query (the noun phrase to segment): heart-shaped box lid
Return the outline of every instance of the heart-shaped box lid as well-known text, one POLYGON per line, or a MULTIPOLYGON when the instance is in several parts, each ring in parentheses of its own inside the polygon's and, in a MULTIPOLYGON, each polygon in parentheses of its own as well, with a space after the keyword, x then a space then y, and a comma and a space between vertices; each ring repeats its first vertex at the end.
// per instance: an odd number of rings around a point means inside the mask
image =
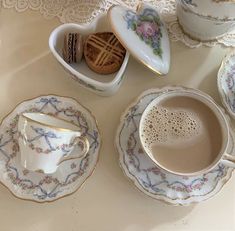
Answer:
POLYGON ((167 74, 169 70, 170 64, 170 48, 168 35, 167 30, 157 11, 152 7, 146 4, 142 3, 137 7, 137 12, 135 12, 126 7, 118 5, 114 6, 109 9, 108 14, 112 29, 115 34, 124 47, 138 60, 154 72, 163 75, 167 74))

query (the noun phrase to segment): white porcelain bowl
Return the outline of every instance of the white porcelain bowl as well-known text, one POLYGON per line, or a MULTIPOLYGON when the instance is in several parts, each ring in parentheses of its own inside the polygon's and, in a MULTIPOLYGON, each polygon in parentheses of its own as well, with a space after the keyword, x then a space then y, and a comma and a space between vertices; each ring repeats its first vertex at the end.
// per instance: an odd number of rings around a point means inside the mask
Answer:
POLYGON ((234 30, 235 30, 235 20, 227 20, 229 21, 216 19, 205 16, 200 15, 188 9, 178 0, 177 3, 177 15, 179 23, 183 29, 186 34, 187 34, 194 39, 201 41, 211 41, 217 39, 234 30))
POLYGON ((124 78, 124 72, 126 68, 129 58, 129 54, 127 51, 121 67, 118 72, 108 75, 104 75, 98 74, 91 70, 86 64, 84 57, 81 63, 69 64, 65 62, 62 56, 62 52, 64 37, 65 32, 77 32, 81 34, 85 37, 92 33, 99 32, 112 31, 106 14, 102 14, 97 17, 94 21, 89 24, 82 25, 70 23, 61 25, 53 30, 49 38, 49 46, 51 51, 56 59, 63 67, 66 71, 70 73, 71 77, 76 81, 82 86, 100 95, 105 96, 113 95, 119 88, 124 78))

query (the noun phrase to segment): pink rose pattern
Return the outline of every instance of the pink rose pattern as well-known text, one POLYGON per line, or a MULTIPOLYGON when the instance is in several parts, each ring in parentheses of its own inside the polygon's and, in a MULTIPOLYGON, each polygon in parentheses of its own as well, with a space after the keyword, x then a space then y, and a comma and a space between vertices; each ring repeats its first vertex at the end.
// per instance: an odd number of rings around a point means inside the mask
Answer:
POLYGON ((146 7, 140 15, 136 15, 133 11, 129 10, 125 13, 124 19, 127 23, 127 28, 132 30, 135 31, 139 38, 152 48, 154 54, 160 57, 162 57, 162 52, 161 42, 162 34, 161 29, 162 23, 159 16, 158 16, 157 12, 152 9, 146 7))

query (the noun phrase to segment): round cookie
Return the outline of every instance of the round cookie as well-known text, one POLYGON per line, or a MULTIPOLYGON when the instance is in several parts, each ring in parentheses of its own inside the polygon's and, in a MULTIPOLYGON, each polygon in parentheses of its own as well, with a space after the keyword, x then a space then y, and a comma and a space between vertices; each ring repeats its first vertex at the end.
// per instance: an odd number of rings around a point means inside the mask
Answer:
POLYGON ((115 35, 111 32, 101 32, 89 35, 85 42, 84 47, 84 55, 87 65, 95 72, 101 74, 110 74, 115 72, 118 71, 122 64, 125 56, 126 51, 125 49, 118 40, 115 35))
POLYGON ((62 53, 63 53, 63 59, 68 63, 78 63, 81 61, 83 54, 83 40, 82 36, 78 33, 66 33, 64 37, 64 45, 62 53))

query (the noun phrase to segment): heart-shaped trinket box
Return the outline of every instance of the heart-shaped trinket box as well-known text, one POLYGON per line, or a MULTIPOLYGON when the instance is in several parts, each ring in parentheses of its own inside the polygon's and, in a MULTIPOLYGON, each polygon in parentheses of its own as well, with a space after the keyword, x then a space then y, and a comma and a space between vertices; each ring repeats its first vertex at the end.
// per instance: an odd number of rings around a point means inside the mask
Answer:
POLYGON ((117 92, 123 81, 124 77, 124 72, 126 68, 129 58, 129 54, 127 51, 122 64, 119 70, 113 74, 105 75, 99 74, 89 69, 84 59, 79 63, 74 63, 70 64, 66 62, 63 58, 62 52, 64 41, 64 37, 66 33, 72 33, 76 32, 82 35, 86 39, 87 36, 93 33, 100 32, 108 32, 112 31, 106 14, 102 14, 97 17, 94 21, 89 24, 80 25, 80 24, 69 23, 61 25, 53 30, 49 38, 49 46, 52 53, 56 59, 71 76, 74 80, 87 89, 90 90, 99 95, 106 96, 112 95, 117 92))
POLYGON ((152 7, 146 4, 141 3, 137 8, 137 13, 121 5, 113 6, 109 9, 108 14, 104 14, 97 17, 92 23, 83 25, 68 23, 70 24, 64 24, 56 28, 51 34, 49 40, 49 47, 54 56, 67 72, 71 74, 72 78, 82 86, 100 95, 109 96, 117 92, 124 78, 124 74, 129 58, 129 53, 154 72, 161 75, 164 75, 168 73, 170 65, 170 49, 169 40, 166 28, 157 11, 152 7), (75 32, 79 33, 86 39, 87 36, 93 33, 100 32, 113 32, 126 49, 126 54, 120 69, 115 73, 108 75, 97 74, 88 67, 84 59, 81 63, 77 63, 69 64, 64 61, 62 52, 65 33, 75 33, 75 32))

